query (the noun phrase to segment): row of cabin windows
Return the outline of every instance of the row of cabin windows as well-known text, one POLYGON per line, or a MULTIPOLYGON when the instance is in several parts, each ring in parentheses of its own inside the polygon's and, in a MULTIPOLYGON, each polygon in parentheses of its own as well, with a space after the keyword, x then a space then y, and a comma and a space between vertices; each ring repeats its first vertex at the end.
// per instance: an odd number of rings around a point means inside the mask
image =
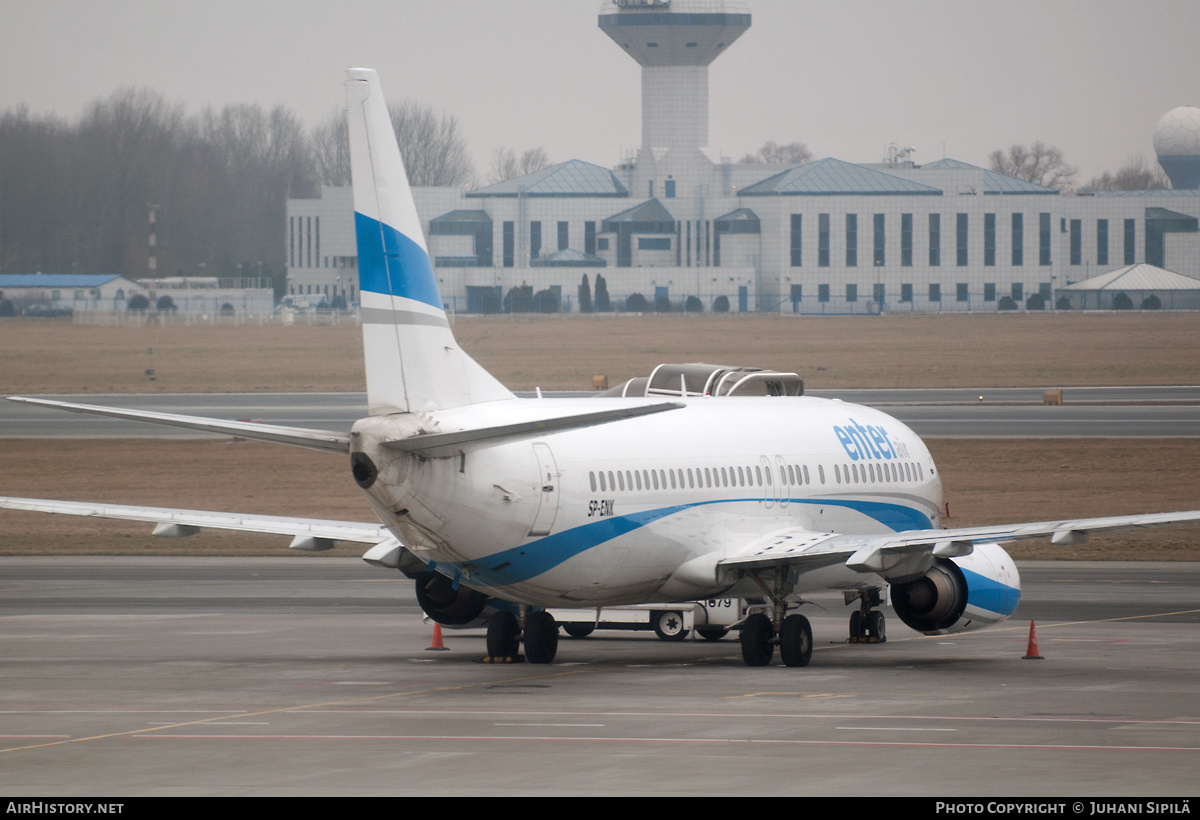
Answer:
POLYGON ((915 482, 920 480, 921 472, 917 464, 912 462, 868 462, 863 464, 852 464, 834 465, 834 475, 836 483, 886 483, 915 482))
MULTIPOLYGON (((629 470, 589 471, 589 481, 592 492, 709 488, 759 486, 773 486, 772 470, 756 465, 752 466, 629 470)), ((877 470, 875 464, 862 465, 861 481, 866 481, 869 473, 871 481, 884 482, 919 481, 920 472, 916 464, 881 463, 877 470)), ((799 486, 813 484, 813 479, 807 465, 777 465, 780 486, 799 486)), ((836 483, 850 482, 851 474, 855 483, 860 482, 859 465, 834 466, 836 483)), ((815 470, 819 484, 826 484, 825 469, 819 464, 815 470)))

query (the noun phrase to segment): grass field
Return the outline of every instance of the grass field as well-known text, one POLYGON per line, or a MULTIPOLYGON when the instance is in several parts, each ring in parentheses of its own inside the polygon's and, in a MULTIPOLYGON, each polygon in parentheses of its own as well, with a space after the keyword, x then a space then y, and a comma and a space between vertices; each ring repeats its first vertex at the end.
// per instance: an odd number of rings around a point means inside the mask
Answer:
MULTIPOLYGON (((1192 314, 1032 314, 928 315, 867 317, 725 316, 540 316, 458 317, 453 329, 462 347, 512 389, 589 389, 594 375, 607 374, 611 384, 648 372, 660 362, 700 361, 798 371, 811 389, 862 387, 961 387, 1192 384, 1200 382, 1200 317, 1192 314)), ((0 389, 9 394, 30 393, 354 391, 364 390, 360 329, 355 326, 191 326, 130 328, 86 326, 57 321, 0 319, 0 389), (153 382, 144 373, 151 367, 157 374, 153 382)))

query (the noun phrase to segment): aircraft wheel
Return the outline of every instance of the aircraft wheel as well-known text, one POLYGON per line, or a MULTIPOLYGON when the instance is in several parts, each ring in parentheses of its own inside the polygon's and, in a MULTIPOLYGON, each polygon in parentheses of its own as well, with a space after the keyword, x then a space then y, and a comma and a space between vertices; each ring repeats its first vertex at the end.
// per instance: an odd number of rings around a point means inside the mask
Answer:
POLYGON ((811 627, 807 618, 799 614, 793 614, 785 618, 780 634, 780 649, 781 657, 785 665, 791 667, 803 667, 808 665, 811 659, 813 644, 811 627))
POLYGON ((568 636, 578 639, 586 638, 594 632, 595 626, 591 624, 565 624, 563 627, 568 636))
POLYGON ((851 639, 862 639, 866 637, 866 627, 863 614, 861 610, 855 610, 851 615, 849 621, 849 631, 851 639))
POLYGON ((688 634, 688 630, 684 628, 684 620, 681 612, 673 611, 656 612, 653 623, 653 629, 661 641, 676 642, 684 640, 688 634))
POLYGON ((697 630, 701 637, 708 641, 719 641, 727 634, 728 630, 723 627, 698 627, 697 630))
POLYGON ((531 663, 538 664, 549 664, 555 659, 558 642, 558 629, 556 621, 549 612, 542 610, 528 613, 524 634, 524 643, 527 660, 531 663))
POLYGON ((774 649, 772 642, 774 631, 771 621, 765 614, 756 613, 749 616, 744 623, 741 630, 741 644, 743 659, 747 666, 759 667, 768 665, 772 660, 774 649))
POLYGON ((494 659, 508 659, 515 658, 519 652, 519 639, 520 631, 517 619, 511 612, 503 611, 498 611, 491 616, 488 623, 486 641, 488 656, 494 659))
POLYGON ((868 636, 876 640, 881 643, 886 641, 885 618, 882 612, 873 609, 868 615, 866 624, 868 636))

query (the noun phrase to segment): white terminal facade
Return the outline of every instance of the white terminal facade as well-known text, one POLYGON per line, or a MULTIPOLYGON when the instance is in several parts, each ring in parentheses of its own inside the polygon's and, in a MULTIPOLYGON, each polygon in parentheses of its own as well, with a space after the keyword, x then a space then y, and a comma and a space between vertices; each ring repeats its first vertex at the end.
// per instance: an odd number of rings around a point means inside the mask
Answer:
MULTIPOLYGON (((664 298, 678 311, 694 295, 706 312, 727 303, 731 311, 826 313, 1032 309, 1068 306, 1058 289, 1139 262, 1200 279, 1200 109, 1179 108, 1162 117, 1155 135, 1161 161, 1174 185, 1173 189, 1070 195, 951 159, 916 165, 903 150, 881 163, 862 164, 827 158, 800 165, 735 164, 708 148, 708 67, 752 25, 748 4, 734 0, 607 0, 599 13, 599 28, 642 66, 642 144, 634 158, 612 169, 575 159, 480 189, 416 188, 414 193, 446 308, 462 313, 502 308, 512 287, 558 295, 562 311, 579 310, 578 287, 585 273, 594 296, 598 274, 604 278, 613 310, 623 310, 626 297, 640 292, 651 305, 664 298)), ((289 200, 287 235, 289 294, 312 304, 357 303, 356 251, 351 190, 326 187, 319 199, 289 200)))

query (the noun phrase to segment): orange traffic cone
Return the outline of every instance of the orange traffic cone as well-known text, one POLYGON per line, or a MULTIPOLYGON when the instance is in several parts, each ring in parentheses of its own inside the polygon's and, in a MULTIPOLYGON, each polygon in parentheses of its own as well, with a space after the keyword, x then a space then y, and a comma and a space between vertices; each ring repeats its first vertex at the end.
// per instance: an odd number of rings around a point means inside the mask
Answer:
POLYGON ((1031 619, 1027 653, 1022 659, 1044 659, 1039 653, 1034 622, 1031 619))
POLYGON ((435 622, 434 627, 431 646, 425 651, 448 651, 448 648, 444 646, 441 627, 440 623, 435 622))

